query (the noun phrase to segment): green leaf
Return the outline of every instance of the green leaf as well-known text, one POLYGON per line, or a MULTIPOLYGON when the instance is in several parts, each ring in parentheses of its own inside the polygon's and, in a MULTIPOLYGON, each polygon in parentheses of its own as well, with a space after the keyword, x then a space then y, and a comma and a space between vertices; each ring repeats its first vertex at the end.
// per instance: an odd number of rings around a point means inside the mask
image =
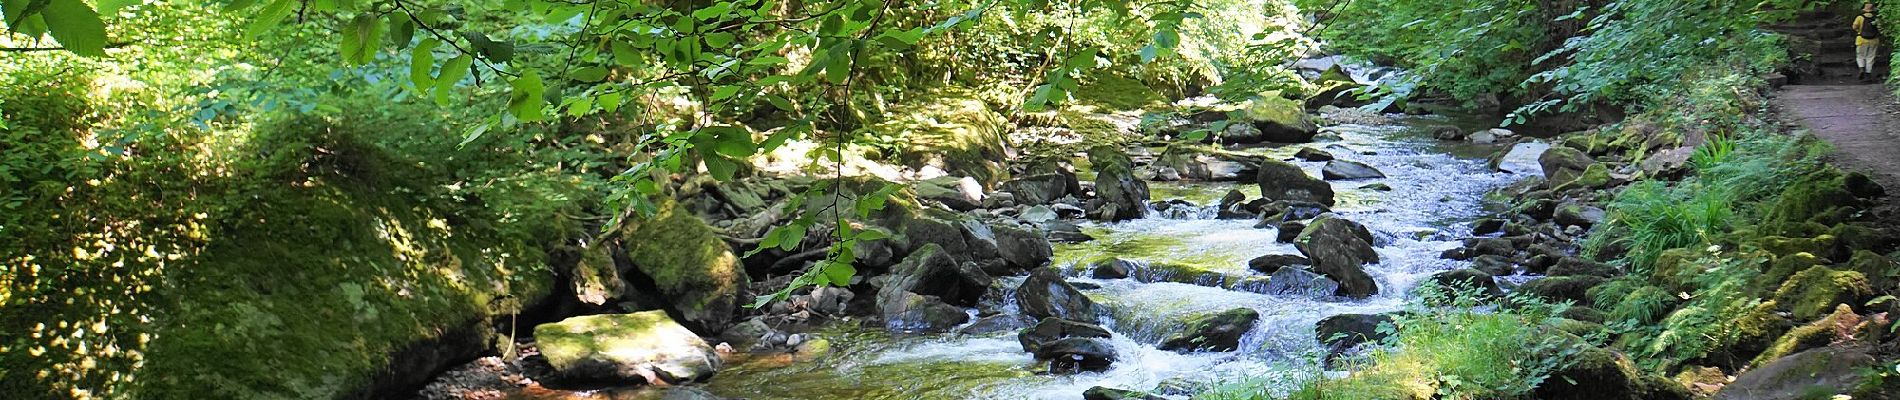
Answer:
POLYGON ((738 93, 742 86, 730 85, 728 86, 720 86, 716 87, 711 95, 711 101, 719 101, 729 98, 738 93))
POLYGON ((736 173, 738 167, 736 163, 732 161, 719 156, 706 157, 703 161, 707 170, 716 180, 722 182, 731 181, 736 173))
POLYGON ((876 229, 867 229, 862 231, 861 231, 856 235, 855 239, 861 241, 869 241, 882 240, 888 238, 889 234, 882 230, 876 229))
POLYGON ((733 4, 729 2, 719 2, 707 7, 693 11, 693 17, 699 20, 708 20, 725 15, 731 10, 733 4))
POLYGON ((795 251, 802 243, 808 230, 810 223, 802 220, 799 220, 787 225, 782 226, 781 237, 779 240, 779 248, 783 251, 795 251))
POLYGON ((545 87, 536 70, 528 70, 519 77, 510 82, 512 88, 508 108, 511 114, 521 121, 539 121, 545 118, 543 110, 545 106, 545 87))
POLYGON ((373 60, 381 40, 381 36, 385 25, 371 14, 365 13, 356 16, 344 30, 343 39, 340 49, 343 59, 347 64, 360 65, 366 64, 373 60))
POLYGON ((827 279, 828 283, 833 286, 848 286, 852 277, 857 273, 856 269, 850 264, 846 262, 834 262, 829 260, 819 263, 824 275, 827 279))
POLYGON ((94 57, 101 57, 105 55, 106 38, 105 27, 98 14, 81 0, 51 0, 40 13, 49 27, 51 36, 56 40, 68 51, 81 56, 94 57))
POLYGON ((388 15, 389 31, 391 43, 395 45, 397 49, 407 48, 413 40, 415 29, 414 21, 410 19, 406 13, 392 13, 388 15))
POLYGON ((571 73, 569 76, 578 81, 592 83, 604 80, 609 71, 605 68, 597 66, 580 68, 571 73))
POLYGON ((735 37, 733 33, 719 32, 706 34, 704 37, 705 44, 711 48, 724 48, 735 42, 735 37))
POLYGON ((418 43, 411 53, 410 78, 415 88, 420 92, 426 93, 435 83, 432 73, 434 66, 434 58, 433 49, 441 43, 433 37, 426 37, 418 43))
POLYGON ((142 4, 143 0, 96 0, 99 14, 106 15, 116 14, 121 9, 126 6, 142 4))
POLYGON ((850 58, 850 52, 851 42, 848 41, 834 45, 828 50, 828 54, 826 58, 828 62, 825 68, 825 77, 828 82, 835 84, 840 84, 848 79, 851 68, 852 62, 850 58))
POLYGON ((247 37, 256 37, 274 28, 285 18, 291 15, 295 10, 295 5, 299 4, 299 0, 273 0, 257 13, 255 18, 246 25, 245 32, 247 37))
POLYGON ((437 103, 442 106, 447 106, 450 93, 458 83, 469 75, 473 60, 472 55, 462 54, 444 63, 440 73, 435 82, 435 95, 437 103))
POLYGON ((627 42, 616 40, 611 45, 614 61, 617 65, 635 67, 642 63, 643 57, 637 49, 627 42))

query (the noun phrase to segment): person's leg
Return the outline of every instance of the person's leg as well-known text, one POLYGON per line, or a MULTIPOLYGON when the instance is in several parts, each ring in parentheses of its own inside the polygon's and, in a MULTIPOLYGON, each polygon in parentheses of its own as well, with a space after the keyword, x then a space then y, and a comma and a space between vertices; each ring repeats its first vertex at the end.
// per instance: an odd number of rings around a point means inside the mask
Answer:
POLYGON ((1870 43, 1856 46, 1856 64, 1859 69, 1860 77, 1863 79, 1871 75, 1874 65, 1874 56, 1878 45, 1870 43))

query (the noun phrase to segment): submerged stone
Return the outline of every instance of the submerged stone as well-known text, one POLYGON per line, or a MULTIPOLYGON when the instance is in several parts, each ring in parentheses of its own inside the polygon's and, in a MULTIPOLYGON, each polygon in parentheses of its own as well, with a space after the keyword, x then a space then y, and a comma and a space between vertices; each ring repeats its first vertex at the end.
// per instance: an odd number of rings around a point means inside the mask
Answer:
POLYGON ((1110 388, 1102 386, 1095 386, 1086 390, 1083 394, 1083 400, 1165 400, 1165 398, 1147 393, 1133 390, 1110 388))
POLYGON ((558 372, 569 378, 612 381, 638 381, 654 384, 673 384, 703 381, 713 376, 720 367, 720 361, 712 347, 691 331, 673 321, 663 310, 626 314, 610 314, 573 317, 558 322, 538 325, 533 329, 538 350, 558 372))
POLYGON ((1384 173, 1373 167, 1359 162, 1344 160, 1333 160, 1326 163, 1322 170, 1322 177, 1327 180, 1352 180, 1382 178, 1387 177, 1384 173))
POLYGON ((1095 372, 1105 371, 1118 359, 1118 355, 1111 343, 1101 338, 1070 337, 1052 341, 1041 346, 1034 354, 1037 359, 1050 361, 1050 371, 1057 373, 1095 372))

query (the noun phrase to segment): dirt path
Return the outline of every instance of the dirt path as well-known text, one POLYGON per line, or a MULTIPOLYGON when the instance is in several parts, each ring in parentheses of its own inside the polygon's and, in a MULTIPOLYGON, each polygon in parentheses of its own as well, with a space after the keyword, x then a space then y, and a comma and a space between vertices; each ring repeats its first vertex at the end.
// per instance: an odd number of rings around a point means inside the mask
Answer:
MULTIPOLYGON (((1803 128, 1835 146, 1829 161, 1840 168, 1864 172, 1885 188, 1890 195, 1900 194, 1900 115, 1896 115, 1892 99, 1883 85, 1793 85, 1782 87, 1773 101, 1785 122, 1803 128)), ((1891 204, 1894 197, 1890 196, 1887 201, 1891 204)))

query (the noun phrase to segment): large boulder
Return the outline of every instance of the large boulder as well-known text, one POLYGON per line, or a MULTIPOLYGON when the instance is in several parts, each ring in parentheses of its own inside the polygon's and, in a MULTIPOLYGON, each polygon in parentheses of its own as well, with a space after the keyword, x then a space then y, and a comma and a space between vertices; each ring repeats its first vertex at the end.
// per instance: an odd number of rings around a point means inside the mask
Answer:
POLYGON ((1053 248, 1046 236, 1029 229, 1007 224, 989 224, 990 241, 997 247, 998 254, 1009 267, 1018 270, 1040 267, 1049 261, 1053 255, 1053 248))
POLYGON ((989 108, 986 102, 968 93, 944 91, 927 96, 915 96, 914 101, 899 106, 906 111, 897 118, 878 124, 877 132, 896 132, 899 146, 893 154, 901 165, 936 168, 956 176, 969 176, 984 184, 994 184, 1008 173, 1003 164, 1015 153, 1008 146, 1007 135, 1010 124, 1002 115, 989 108))
POLYGON ((1147 184, 1133 175, 1133 162, 1118 149, 1112 146, 1096 146, 1088 151, 1089 158, 1097 174, 1095 181, 1095 189, 1097 197, 1103 203, 1096 212, 1095 218, 1106 221, 1118 221, 1145 217, 1148 210, 1147 206, 1150 196, 1147 184))
POLYGON ((1552 372, 1550 378, 1534 389, 1532 398, 1552 400, 1664 400, 1689 399, 1689 394, 1681 386, 1660 377, 1646 376, 1623 354, 1590 346, 1571 336, 1575 343, 1569 345, 1582 349, 1570 357, 1570 362, 1552 372))
POLYGON ((1587 168, 1596 163, 1589 155, 1581 151, 1567 147, 1552 147, 1543 152, 1538 158, 1539 163, 1550 187, 1557 187, 1575 180, 1581 176, 1587 168))
POLYGON ((1542 171, 1540 157, 1552 147, 1547 143, 1535 141, 1527 141, 1514 144, 1509 149, 1490 160, 1490 166, 1495 170, 1515 174, 1523 174, 1542 171))
POLYGON ((687 326, 701 332, 713 333, 723 329, 732 322, 749 279, 738 257, 707 223, 685 208, 670 203, 663 206, 650 218, 627 222, 619 231, 634 272, 651 281, 661 298, 668 300, 667 308, 687 326))
MULTIPOLYGON (((1747 371, 1741 374, 1713 397, 1718 400, 1792 400, 1816 398, 1815 393, 1840 394, 1855 389, 1870 390, 1874 393, 1900 393, 1900 382, 1889 380, 1881 387, 1873 388, 1863 387, 1869 375, 1864 372, 1881 366, 1880 359, 1873 355, 1873 350, 1863 345, 1840 345, 1812 349, 1777 359, 1765 365, 1747 371)), ((1856 399, 1881 397, 1864 397, 1859 393, 1849 393, 1856 399)))
POLYGON ((1364 226, 1352 221, 1328 214, 1315 219, 1295 240, 1295 246, 1311 261, 1315 271, 1339 283, 1336 295, 1355 298, 1366 297, 1378 293, 1376 282, 1364 270, 1363 265, 1380 262, 1379 256, 1372 246, 1373 237, 1364 226))
POLYGON ((1033 353, 1038 352, 1044 345, 1061 339, 1073 337, 1086 338, 1109 338, 1112 334, 1106 329, 1097 325, 1056 318, 1043 318, 1034 325, 1025 329, 1018 334, 1018 339, 1024 350, 1033 353))
POLYGON ((1037 318, 1058 318, 1094 324, 1100 321, 1094 302, 1065 280, 1053 268, 1039 268, 1033 270, 1014 293, 1022 313, 1037 318))
POLYGON ((1288 254, 1268 254, 1249 260, 1248 265, 1250 269, 1263 273, 1269 274, 1273 274, 1284 268, 1310 265, 1311 261, 1305 257, 1288 254))
POLYGON ((1334 160, 1326 162, 1322 170, 1322 177, 1326 180, 1351 180, 1385 178, 1384 174, 1375 168, 1363 163, 1345 160, 1334 160))
POLYGON ((1027 176, 1006 181, 999 186, 1001 191, 1011 193, 1018 204, 1027 205, 1038 205, 1047 204, 1069 194, 1067 182, 1071 177, 1053 173, 1027 176))
POLYGON ((1177 144, 1166 148, 1155 162, 1154 167, 1174 169, 1183 179, 1207 181, 1239 181, 1256 175, 1264 156, 1215 148, 1209 146, 1177 144))
POLYGON ((538 325, 534 328, 535 343, 540 353, 562 376, 575 379, 623 382, 630 381, 661 385, 703 381, 713 376, 720 367, 720 360, 713 348, 692 331, 677 323, 662 309, 628 314, 608 314, 573 317, 557 322, 538 325))
POLYGON ((1363 343, 1381 341, 1388 337, 1388 331, 1382 331, 1379 327, 1383 324, 1391 324, 1394 320, 1389 314, 1339 314, 1322 319, 1316 325, 1316 340, 1336 350, 1342 350, 1356 346, 1363 343))
POLYGON ((1815 266, 1793 275, 1776 290, 1773 299, 1783 309, 1790 312, 1798 320, 1806 321, 1824 316, 1835 309, 1836 305, 1845 304, 1852 306, 1859 306, 1872 297, 1874 292, 1865 275, 1856 271, 1842 271, 1823 266, 1815 266))
POLYGON ((989 288, 993 278, 970 263, 959 263, 940 246, 933 243, 924 245, 895 266, 878 294, 877 302, 888 329, 902 331, 942 332, 966 321, 968 317, 961 308, 975 306, 978 300, 989 288))
POLYGON ((1184 330, 1170 335, 1157 345, 1157 349, 1181 351, 1197 350, 1214 351, 1233 351, 1238 348, 1240 340, 1260 319, 1259 313, 1251 308, 1236 308, 1221 312, 1190 316, 1185 322, 1184 330))
POLYGON ((1261 141, 1280 143, 1303 143, 1312 141, 1313 137, 1318 134, 1318 127, 1308 119, 1303 105, 1299 102, 1283 98, 1276 95, 1263 95, 1247 102, 1236 114, 1237 122, 1249 124, 1259 132, 1259 141, 1251 142, 1229 142, 1233 143, 1257 143, 1261 141))
POLYGON ((958 211, 968 211, 982 208, 983 195, 981 184, 971 177, 953 177, 945 176, 916 182, 913 186, 919 199, 936 201, 958 211))
POLYGON ((1263 160, 1256 177, 1256 182, 1261 189, 1262 196, 1267 199, 1278 200, 1307 201, 1321 204, 1329 207, 1334 205, 1334 193, 1331 185, 1321 179, 1314 179, 1298 166, 1288 163, 1270 159, 1263 160))

